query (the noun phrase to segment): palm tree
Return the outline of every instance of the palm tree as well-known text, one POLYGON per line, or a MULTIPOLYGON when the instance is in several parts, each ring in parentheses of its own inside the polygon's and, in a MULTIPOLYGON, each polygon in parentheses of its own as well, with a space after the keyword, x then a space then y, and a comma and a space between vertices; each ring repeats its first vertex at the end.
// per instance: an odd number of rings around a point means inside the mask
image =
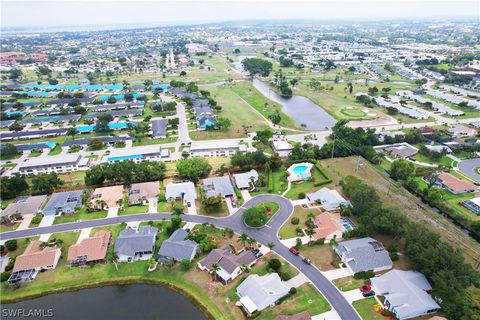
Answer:
POLYGON ((117 253, 114 249, 113 247, 110 247, 107 252, 107 260, 115 265, 116 270, 118 271, 118 269, 117 262, 119 258, 117 253))
POLYGON ((254 246, 257 242, 254 238, 250 238, 250 236, 247 240, 247 243, 250 248, 254 246))
POLYGON ((221 268, 220 267, 218 264, 219 263, 216 263, 212 264, 212 265, 210 269, 210 273, 212 274, 212 281, 215 281, 217 273, 221 268))
POLYGON ((315 233, 315 230, 310 224, 307 229, 306 228, 305 232, 309 238, 309 243, 310 245, 312 241, 312 237, 315 233))
POLYGON ((247 234, 243 233, 242 233, 238 239, 237 241, 243 245, 241 246, 245 246, 245 245, 247 242, 249 238, 247 234))
POLYGON ((273 242, 269 242, 267 245, 271 251, 275 246, 275 244, 273 242))

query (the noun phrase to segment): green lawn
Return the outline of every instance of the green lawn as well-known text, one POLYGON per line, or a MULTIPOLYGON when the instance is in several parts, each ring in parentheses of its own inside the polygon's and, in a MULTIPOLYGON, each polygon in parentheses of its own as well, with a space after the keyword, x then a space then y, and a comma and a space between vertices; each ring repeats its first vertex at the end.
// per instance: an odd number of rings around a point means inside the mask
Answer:
POLYGON ((361 316, 363 320, 386 320, 390 318, 386 317, 385 317, 379 313, 374 310, 374 306, 378 304, 374 297, 368 297, 370 298, 363 299, 356 301, 353 302, 353 306, 360 315, 361 316))
POLYGON ((252 197, 261 194, 269 193, 277 194, 281 194, 286 190, 288 185, 286 169, 282 168, 281 169, 272 173, 273 175, 273 188, 272 192, 269 192, 268 188, 267 186, 261 187, 257 187, 255 192, 251 192, 252 197))
POLYGON ((42 153, 42 151, 40 150, 33 149, 28 156, 30 158, 35 157, 39 157, 42 153))
POLYGON ((4 232, 13 231, 17 229, 20 224, 20 222, 18 222, 11 225, 0 224, 0 232, 4 232))
POLYGON ((294 211, 292 215, 289 220, 285 223, 279 231, 279 235, 280 239, 287 239, 299 236, 303 236, 303 234, 297 234, 296 228, 306 228, 305 223, 307 219, 307 215, 310 213, 318 214, 319 210, 302 208, 301 206, 295 206, 294 211), (291 223, 291 218, 296 217, 300 219, 300 223, 296 225, 291 223))
MULTIPOLYGON (((300 126, 295 123, 295 121, 284 113, 283 113, 281 105, 267 98, 255 88, 253 86, 250 81, 243 81, 245 82, 237 83, 231 87, 233 92, 251 107, 252 107, 259 112, 266 118, 277 113, 278 112, 281 116, 281 122, 278 124, 281 126, 290 128, 295 129, 301 129, 300 126)), ((254 117, 258 118, 257 114, 250 109, 248 113, 252 113, 254 117)))
POLYGON ((318 190, 325 185, 320 186, 316 186, 316 184, 322 181, 326 181, 327 179, 314 165, 311 170, 311 180, 305 181, 296 182, 292 182, 291 187, 289 191, 285 196, 290 199, 298 199, 299 194, 302 193, 306 194, 307 193, 314 192, 318 190))
POLYGON ((215 210, 210 210, 212 209, 207 210, 201 201, 196 201, 196 206, 198 213, 198 214, 203 215, 215 217, 224 217, 229 215, 229 212, 227 206, 225 202, 228 200, 223 200, 220 208, 215 210))
POLYGON ((49 155, 56 155, 60 154, 62 150, 61 145, 57 144, 53 149, 52 148, 48 154, 49 155))
POLYGON ((415 156, 416 161, 427 163, 438 164, 447 166, 451 166, 454 160, 446 156, 441 157, 438 161, 433 160, 429 158, 422 154, 418 153, 415 156))
POLYGON ((118 215, 120 216, 133 214, 137 214, 146 213, 148 210, 148 205, 139 205, 137 206, 129 206, 123 209, 118 211, 118 215))
POLYGON ((90 220, 98 219, 107 217, 107 211, 103 210, 104 211, 98 211, 88 212, 84 207, 77 212, 73 214, 64 214, 60 216, 55 217, 53 224, 69 223, 70 222, 90 220))
POLYGON ((364 283, 365 281, 362 279, 356 279, 352 276, 348 276, 348 277, 341 278, 333 280, 334 285, 339 289, 342 291, 348 291, 360 288, 364 283))

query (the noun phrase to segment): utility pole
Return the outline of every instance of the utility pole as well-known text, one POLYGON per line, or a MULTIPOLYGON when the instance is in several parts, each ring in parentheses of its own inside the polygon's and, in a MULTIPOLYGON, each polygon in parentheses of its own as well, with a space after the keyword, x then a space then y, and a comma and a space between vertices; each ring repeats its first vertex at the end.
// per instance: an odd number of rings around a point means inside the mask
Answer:
POLYGON ((335 142, 336 137, 334 133, 333 134, 333 138, 334 136, 333 143, 332 152, 331 157, 333 161, 334 154, 335 142))

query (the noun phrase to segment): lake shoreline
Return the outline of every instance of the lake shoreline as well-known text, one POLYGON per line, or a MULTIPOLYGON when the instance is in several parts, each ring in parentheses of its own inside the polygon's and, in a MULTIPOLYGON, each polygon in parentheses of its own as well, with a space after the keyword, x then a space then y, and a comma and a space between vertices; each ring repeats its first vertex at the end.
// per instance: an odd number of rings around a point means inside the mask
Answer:
POLYGON ((109 280, 94 282, 86 284, 69 286, 57 289, 48 290, 41 293, 28 294, 18 297, 9 299, 9 298, 0 297, 0 301, 2 305, 7 306, 10 304, 42 297, 53 294, 58 294, 62 293, 79 291, 84 289, 88 289, 112 286, 118 286, 138 284, 159 285, 170 289, 182 295, 195 305, 208 319, 215 319, 214 315, 207 309, 207 306, 203 305, 200 300, 195 297, 194 295, 183 288, 172 283, 161 280, 142 278, 131 279, 127 278, 122 278, 124 279, 109 280))

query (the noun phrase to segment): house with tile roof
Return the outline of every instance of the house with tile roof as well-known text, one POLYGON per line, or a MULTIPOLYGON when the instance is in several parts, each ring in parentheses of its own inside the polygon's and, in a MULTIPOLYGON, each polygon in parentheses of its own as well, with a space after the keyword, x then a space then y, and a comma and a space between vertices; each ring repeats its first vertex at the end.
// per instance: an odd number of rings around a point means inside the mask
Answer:
POLYGON ((119 207, 119 201, 123 199, 124 187, 121 185, 117 186, 113 186, 97 188, 93 192, 90 197, 90 202, 92 207, 98 209, 102 209, 115 207, 119 207))
POLYGON ((339 213, 324 212, 319 215, 315 217, 314 223, 316 227, 315 232, 313 236, 313 240, 324 239, 325 243, 329 243, 333 239, 340 240, 345 230, 342 225, 342 220, 339 213))
POLYGON ((70 265, 81 265, 100 262, 104 262, 106 257, 107 250, 109 245, 112 234, 110 231, 99 230, 91 237, 84 239, 79 243, 75 244, 70 247, 68 251, 68 255, 67 259, 70 265))
POLYGON ((129 204, 134 205, 143 205, 152 201, 157 201, 157 198, 160 192, 160 184, 158 180, 153 182, 149 182, 137 183, 132 184, 128 192, 128 198, 129 204))
POLYGON ((1 213, 1 217, 10 217, 16 214, 20 214, 22 216, 31 216, 41 212, 41 206, 45 201, 47 197, 46 195, 41 195, 37 196, 22 196, 18 197, 4 209, 1 213))
POLYGON ((454 194, 460 194, 469 192, 473 192, 477 189, 476 185, 470 182, 456 177, 446 172, 441 172, 437 178, 436 185, 441 187, 445 189, 454 194))
POLYGON ((8 280, 11 283, 30 281, 34 280, 39 271, 54 269, 59 261, 61 254, 61 249, 56 247, 48 247, 42 248, 42 241, 38 240, 34 240, 28 245, 23 254, 17 256, 12 272, 8 280))

